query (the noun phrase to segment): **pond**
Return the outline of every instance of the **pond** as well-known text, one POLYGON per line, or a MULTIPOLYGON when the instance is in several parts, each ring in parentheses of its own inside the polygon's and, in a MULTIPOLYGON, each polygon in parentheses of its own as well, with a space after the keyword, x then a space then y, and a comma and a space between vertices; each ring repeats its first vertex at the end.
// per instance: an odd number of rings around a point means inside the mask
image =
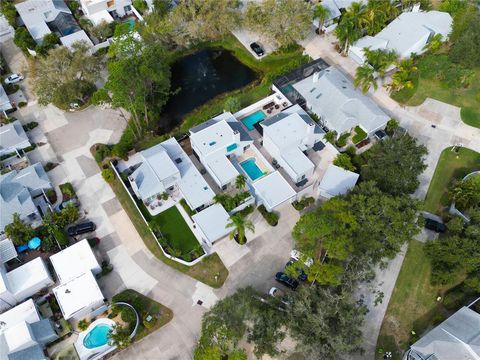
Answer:
POLYGON ((171 89, 174 94, 169 100, 164 109, 162 117, 162 130, 170 130, 181 122, 184 116, 199 106, 220 94, 240 88, 250 83, 256 79, 256 73, 252 70, 240 62, 233 54, 228 51, 219 49, 204 49, 180 59, 173 64, 171 70, 171 89))

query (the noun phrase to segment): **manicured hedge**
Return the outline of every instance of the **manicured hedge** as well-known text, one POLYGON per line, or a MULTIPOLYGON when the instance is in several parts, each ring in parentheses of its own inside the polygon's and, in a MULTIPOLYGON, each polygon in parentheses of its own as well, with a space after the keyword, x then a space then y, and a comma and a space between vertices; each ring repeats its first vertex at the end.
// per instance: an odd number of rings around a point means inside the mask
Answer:
POLYGON ((264 205, 260 205, 258 208, 258 209, 262 215, 269 225, 274 226, 276 226, 277 225, 279 220, 279 216, 277 213, 273 212, 268 212, 264 205))

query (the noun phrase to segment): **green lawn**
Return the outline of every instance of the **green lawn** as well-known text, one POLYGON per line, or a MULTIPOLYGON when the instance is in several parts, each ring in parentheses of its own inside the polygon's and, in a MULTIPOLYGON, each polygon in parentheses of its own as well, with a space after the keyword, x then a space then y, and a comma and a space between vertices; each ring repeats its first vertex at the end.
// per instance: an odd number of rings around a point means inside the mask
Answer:
POLYGON ((189 253, 200 246, 198 241, 185 221, 178 209, 174 206, 153 217, 150 221, 152 228, 158 228, 166 241, 172 248, 179 250, 183 254, 189 253))
POLYGON ((434 213, 440 214, 445 208, 449 206, 448 193, 448 188, 454 179, 460 179, 471 172, 480 169, 480 154, 472 150, 465 148, 460 148, 457 152, 453 152, 450 148, 446 148, 442 153, 438 162, 428 190, 424 205, 425 210, 434 213))
POLYGON ((395 359, 400 360, 403 352, 408 348, 412 329, 420 336, 432 326, 436 325, 448 317, 449 313, 442 303, 435 300, 439 295, 443 297, 444 293, 455 285, 440 287, 430 285, 430 278, 431 266, 423 251, 424 244, 413 239, 410 244, 387 309, 382 325, 377 343, 377 359, 382 359, 383 354, 387 351, 392 351, 395 359))
POLYGON ((117 198, 128 215, 140 236, 151 253, 166 264, 212 287, 217 288, 221 287, 228 276, 228 271, 219 257, 216 253, 205 257, 202 261, 191 267, 183 265, 166 257, 161 250, 156 240, 140 215, 134 203, 131 199, 118 178, 114 178, 116 179, 110 184, 117 198))
POLYGON ((438 79, 438 75, 442 72, 441 68, 446 69, 451 65, 445 55, 427 55, 422 57, 418 61, 419 77, 413 79, 414 85, 413 89, 404 89, 397 93, 392 94, 392 98, 399 102, 412 106, 417 106, 423 103, 427 97, 442 101, 456 106, 461 107, 461 117, 464 122, 472 126, 480 128, 480 68, 474 69, 475 74, 469 87, 465 88, 448 85, 438 79))

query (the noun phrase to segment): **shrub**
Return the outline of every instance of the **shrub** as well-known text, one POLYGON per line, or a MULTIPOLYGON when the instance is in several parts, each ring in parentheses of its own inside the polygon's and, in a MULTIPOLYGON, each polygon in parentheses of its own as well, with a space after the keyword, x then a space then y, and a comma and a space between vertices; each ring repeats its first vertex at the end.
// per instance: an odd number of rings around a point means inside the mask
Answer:
POLYGON ((191 209, 189 205, 187 204, 186 200, 182 198, 180 201, 180 203, 181 205, 190 217, 197 213, 196 212, 196 211, 191 209))
POLYGON ((277 213, 273 212, 268 212, 264 205, 261 205, 257 208, 269 225, 274 226, 275 226, 278 224, 279 216, 277 213))
POLYGON ((57 195, 54 189, 50 188, 46 190, 45 193, 50 204, 55 204, 57 200, 57 195))
POLYGON ((36 43, 28 31, 25 27, 20 27, 15 30, 14 41, 15 45, 17 45, 24 53, 28 53, 28 49, 32 50, 36 48, 36 43))
POLYGON ((227 111, 234 113, 240 110, 242 106, 240 101, 239 98, 235 97, 229 97, 225 100, 224 105, 224 109, 227 111))
POLYGON ((101 144, 97 144, 94 149, 94 157, 97 162, 97 163, 101 163, 104 159, 111 156, 112 154, 112 146, 110 145, 101 144))
POLYGON ((348 133, 343 133, 335 143, 337 147, 341 148, 345 146, 350 135, 350 133, 346 132, 348 133))
POLYGON ((25 107, 27 104, 27 102, 23 101, 22 101, 18 103, 18 107, 21 108, 25 107))
POLYGON ((134 326, 136 322, 136 316, 133 310, 130 308, 126 306, 122 306, 121 313, 121 320, 125 322, 132 326, 134 326))
POLYGON ((115 179, 115 174, 113 170, 109 168, 102 170, 101 174, 104 180, 108 183, 110 183, 114 181, 115 179))
POLYGON ((355 131, 355 135, 353 136, 352 141, 355 145, 356 144, 365 139, 368 135, 360 126, 356 126, 354 130, 355 131))
POLYGON ((245 217, 252 213, 255 209, 253 205, 250 205, 248 206, 242 210, 238 212, 240 213, 245 217))
POLYGON ((139 315, 139 316, 143 316, 145 314, 147 310, 145 301, 139 296, 135 297, 131 303, 131 304, 135 309, 139 315))
POLYGON ((35 149, 38 146, 35 144, 31 144, 30 146, 23 149, 24 152, 26 153, 31 151, 35 149))
POLYGON ((343 154, 336 155, 338 156, 334 159, 333 164, 346 170, 353 171, 357 170, 356 169, 352 162, 350 155, 346 153, 341 153, 343 154))
POLYGON ((326 133, 324 137, 326 141, 332 144, 335 144, 335 142, 337 135, 336 131, 330 131, 326 133))
POLYGON ((111 99, 109 95, 107 90, 103 88, 101 88, 94 92, 91 98, 91 103, 94 105, 100 105, 111 102, 111 99))
POLYGON ((86 330, 88 328, 89 324, 87 320, 85 319, 83 319, 78 322, 78 328, 82 331, 86 330))
POLYGON ((67 235, 63 229, 61 229, 55 228, 51 230, 51 234, 56 240, 60 246, 65 246, 69 245, 69 239, 67 235))
POLYGON ((315 202, 315 199, 312 197, 307 197, 300 200, 296 201, 293 202, 292 205, 297 211, 300 211, 309 206, 315 202))
POLYGON ((148 7, 145 1, 146 0, 133 0, 133 5, 139 12, 143 14, 144 12, 148 10, 148 7))
POLYGON ((2 1, 2 4, 0 8, 0 12, 4 15, 10 26, 15 27, 16 27, 16 9, 13 2, 12 2, 5 0, 6 1, 2 1))
POLYGON ((392 136, 395 131, 399 126, 399 124, 398 120, 392 118, 387 122, 385 130, 388 135, 391 136, 392 136))
POLYGON ((26 131, 36 128, 39 125, 38 122, 33 121, 31 122, 30 122, 24 125, 23 128, 26 131))
POLYGON ((60 184, 59 187, 62 193, 63 199, 63 201, 65 201, 69 200, 75 196, 75 192, 71 183, 67 182, 67 183, 60 184))
POLYGON ((91 248, 95 248, 99 243, 100 242, 99 238, 95 237, 94 238, 90 238, 87 240, 89 244, 89 245, 91 248))

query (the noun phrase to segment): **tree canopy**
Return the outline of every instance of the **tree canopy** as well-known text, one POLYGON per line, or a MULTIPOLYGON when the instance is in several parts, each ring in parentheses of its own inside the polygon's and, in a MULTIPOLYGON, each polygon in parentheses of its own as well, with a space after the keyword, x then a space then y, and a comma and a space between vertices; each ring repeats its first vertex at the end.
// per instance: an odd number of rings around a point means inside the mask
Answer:
POLYGON ((34 237, 35 232, 31 225, 27 223, 21 219, 19 213, 14 213, 13 218, 11 223, 5 226, 5 233, 13 242, 17 246, 25 244, 34 237))
POLYGON ((60 47, 50 50, 47 56, 38 59, 33 66, 34 88, 40 104, 45 105, 57 99, 62 99, 60 105, 57 100, 55 104, 63 108, 67 107, 70 102, 81 100, 95 89, 94 83, 98 78, 102 65, 101 59, 90 54, 88 50, 88 46, 82 42, 78 42, 73 45, 71 51, 65 47, 60 47))
POLYGON ((249 2, 246 9, 244 22, 245 26, 255 32, 262 34, 265 38, 279 46, 285 46, 290 45, 304 39, 308 34, 310 30, 313 16, 311 7, 307 2, 294 0, 266 0, 262 2, 249 2))
POLYGON ((467 7, 462 10, 458 11, 454 17, 452 28, 452 31, 449 38, 451 43, 452 43, 449 55, 450 59, 454 62, 469 68, 480 66, 480 44, 480 14, 473 4, 471 7, 467 7))
POLYGON ((407 134, 403 136, 391 138, 376 144, 365 154, 366 161, 366 165, 362 166, 361 171, 362 179, 375 181, 380 189, 385 192, 394 195, 411 194, 418 188, 419 184, 418 176, 426 169, 424 158, 428 153, 426 147, 418 144, 416 139, 407 134))
POLYGON ((111 102, 114 107, 123 107, 131 113, 136 137, 140 137, 146 128, 159 124, 151 124, 150 120, 151 114, 159 114, 163 106, 167 102, 170 90, 170 76, 169 57, 164 47, 158 43, 146 44, 133 33, 128 33, 116 39, 109 50, 109 60, 107 65, 109 72, 109 76, 105 88, 111 92, 111 102))

